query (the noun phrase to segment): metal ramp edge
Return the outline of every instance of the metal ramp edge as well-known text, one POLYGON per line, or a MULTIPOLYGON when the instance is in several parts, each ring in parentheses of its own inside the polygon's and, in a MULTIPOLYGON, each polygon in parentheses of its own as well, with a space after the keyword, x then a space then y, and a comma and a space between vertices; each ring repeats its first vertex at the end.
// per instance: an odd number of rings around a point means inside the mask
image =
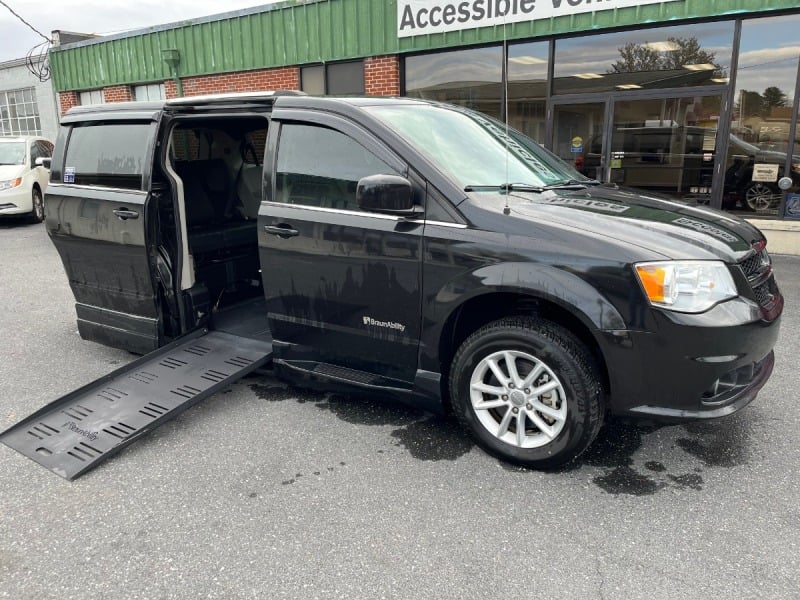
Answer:
POLYGON ((47 405, 0 434, 1 442, 68 480, 73 480, 180 413, 268 362, 272 354, 272 344, 267 341, 249 339, 218 331, 199 330, 181 338, 47 405))

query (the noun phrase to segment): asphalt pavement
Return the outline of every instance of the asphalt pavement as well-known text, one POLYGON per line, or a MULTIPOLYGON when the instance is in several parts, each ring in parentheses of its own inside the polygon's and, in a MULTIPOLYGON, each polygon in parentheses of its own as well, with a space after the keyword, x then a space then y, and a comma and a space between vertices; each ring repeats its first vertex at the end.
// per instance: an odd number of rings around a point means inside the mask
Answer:
MULTIPOLYGON (((774 375, 753 405, 725 421, 668 426, 612 420, 578 464, 554 474, 530 471, 503 464, 475 447, 455 423, 380 400, 300 392, 263 373, 243 380, 188 411, 76 481, 69 483, 0 444, 0 598, 26 599, 61 598, 404 598, 798 598, 800 566, 800 438, 798 349, 800 258, 775 256, 775 268, 787 301, 774 375)), ((5 429, 52 400, 134 359, 131 354, 82 341, 77 334, 72 296, 58 256, 41 225, 0 224, 0 429, 5 429)))

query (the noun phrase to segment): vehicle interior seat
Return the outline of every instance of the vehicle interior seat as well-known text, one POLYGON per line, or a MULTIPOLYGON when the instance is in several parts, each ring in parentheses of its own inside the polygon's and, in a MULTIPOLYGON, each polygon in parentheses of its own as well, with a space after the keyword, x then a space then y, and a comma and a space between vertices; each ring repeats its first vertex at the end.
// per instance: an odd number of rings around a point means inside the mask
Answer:
POLYGON ((255 223, 245 220, 238 216, 226 217, 225 212, 232 195, 237 193, 233 186, 225 161, 221 159, 209 159, 205 160, 179 161, 174 162, 174 170, 183 181, 187 220, 189 250, 194 254, 201 254, 233 247, 258 243, 255 223))
POLYGON ((245 219, 252 220, 257 219, 258 212, 261 202, 263 171, 262 166, 257 164, 243 164, 238 179, 237 188, 237 192, 240 203, 238 208, 241 214, 245 219))

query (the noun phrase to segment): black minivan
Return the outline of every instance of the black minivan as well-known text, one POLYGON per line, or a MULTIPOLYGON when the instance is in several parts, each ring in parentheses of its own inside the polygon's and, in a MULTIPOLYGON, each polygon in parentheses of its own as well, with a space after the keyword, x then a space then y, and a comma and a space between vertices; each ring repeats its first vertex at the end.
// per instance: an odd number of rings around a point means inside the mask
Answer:
POLYGON ((79 330, 83 338, 147 355, 92 389, 50 405, 58 413, 67 400, 93 412, 70 433, 82 442, 97 429, 92 448, 105 455, 247 371, 246 348, 262 343, 259 362, 271 361, 278 376, 296 383, 392 395, 434 411, 453 411, 483 448, 511 462, 546 469, 572 460, 593 441, 608 412, 674 419, 722 417, 749 404, 770 376, 783 303, 762 233, 745 221, 705 207, 692 206, 587 179, 527 137, 477 112, 422 100, 369 98, 319 98, 289 93, 264 93, 75 107, 62 119, 46 201, 46 224, 75 294, 79 330), (136 398, 156 405, 109 426, 88 424, 119 395, 136 408, 136 398), (222 335, 232 354, 202 367, 206 381, 179 384, 167 377, 211 356, 222 335), (101 447, 106 430, 117 436, 101 447))

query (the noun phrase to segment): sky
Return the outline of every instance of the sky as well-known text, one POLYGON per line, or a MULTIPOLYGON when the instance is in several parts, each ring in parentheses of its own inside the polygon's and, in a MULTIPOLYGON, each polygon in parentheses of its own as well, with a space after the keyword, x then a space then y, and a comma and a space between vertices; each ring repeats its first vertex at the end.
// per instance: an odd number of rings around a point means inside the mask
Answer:
MULTIPOLYGON (((105 34, 140 28, 273 3, 277 0, 135 0, 123 3, 112 0, 56 0, 48 2, 41 0, 2 0, 34 27, 47 36, 54 30, 62 30, 86 33, 105 34)), ((26 57, 27 51, 44 40, 15 17, 0 4, 0 62, 26 57)))

